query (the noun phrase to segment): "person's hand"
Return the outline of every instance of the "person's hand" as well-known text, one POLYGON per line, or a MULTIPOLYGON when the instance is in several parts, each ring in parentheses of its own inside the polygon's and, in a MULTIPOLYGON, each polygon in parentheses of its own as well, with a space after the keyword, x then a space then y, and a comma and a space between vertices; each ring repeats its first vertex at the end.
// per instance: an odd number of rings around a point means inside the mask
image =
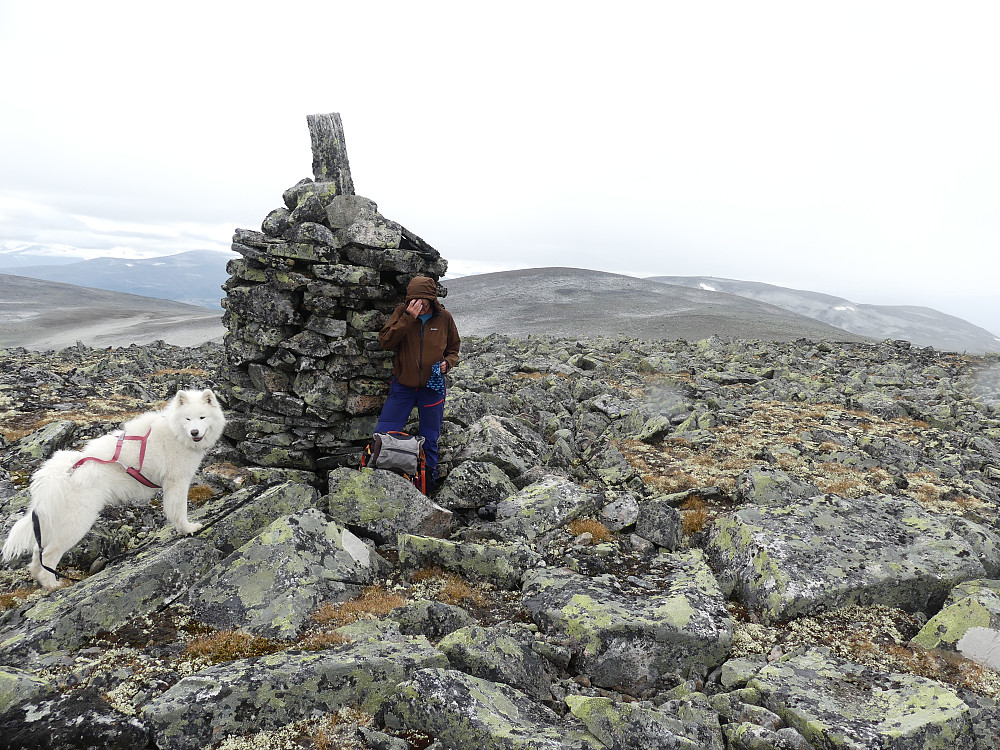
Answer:
POLYGON ((417 299, 412 299, 409 303, 406 309, 407 314, 408 314, 415 318, 424 313, 424 306, 427 300, 417 299))
POLYGON ((442 360, 440 363, 440 371, 443 376, 450 368, 450 366, 447 360, 442 360))

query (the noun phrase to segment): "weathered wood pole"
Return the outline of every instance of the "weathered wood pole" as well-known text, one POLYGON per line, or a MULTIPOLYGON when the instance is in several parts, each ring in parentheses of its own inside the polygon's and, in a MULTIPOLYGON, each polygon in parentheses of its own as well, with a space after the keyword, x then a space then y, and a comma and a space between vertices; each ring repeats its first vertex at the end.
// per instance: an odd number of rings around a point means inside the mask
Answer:
POLYGON ((342 122, 339 113, 307 115, 312 148, 313 160, 312 166, 314 178, 317 182, 333 182, 339 195, 354 195, 354 188, 347 153, 342 122))

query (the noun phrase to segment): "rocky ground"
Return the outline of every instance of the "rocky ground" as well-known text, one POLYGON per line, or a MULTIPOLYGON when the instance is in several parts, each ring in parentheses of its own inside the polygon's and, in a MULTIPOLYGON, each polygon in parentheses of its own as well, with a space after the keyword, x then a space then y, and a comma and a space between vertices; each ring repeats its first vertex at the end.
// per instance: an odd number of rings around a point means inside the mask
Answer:
MULTIPOLYGON (((0 734, 8 747, 237 748, 762 748, 992 748, 1000 746, 1000 410, 1000 358, 959 356, 893 342, 872 344, 523 339, 490 336, 463 341, 463 364, 453 372, 442 442, 442 478, 430 501, 396 475, 342 468, 323 475, 239 464, 224 444, 215 450, 191 491, 192 517, 207 524, 195 537, 179 538, 163 521, 157 506, 110 508, 61 567, 80 581, 45 596, 16 562, 0 569, 0 734)), ((109 351, 78 347, 47 353, 7 350, 0 387, 2 533, 26 506, 26 478, 50 452, 107 431, 182 387, 217 386, 223 353, 214 345, 186 348, 156 344, 109 351)))

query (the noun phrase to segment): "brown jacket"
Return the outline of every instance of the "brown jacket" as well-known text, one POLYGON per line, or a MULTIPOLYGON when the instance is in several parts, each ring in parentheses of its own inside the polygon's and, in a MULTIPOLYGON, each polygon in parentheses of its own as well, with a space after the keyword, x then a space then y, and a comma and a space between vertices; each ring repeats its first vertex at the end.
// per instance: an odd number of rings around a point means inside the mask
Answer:
POLYGON ((425 386, 430 377, 434 363, 446 360, 450 369, 458 365, 461 340, 451 314, 441 306, 436 297, 436 284, 432 278, 416 277, 408 284, 406 301, 395 308, 389 320, 379 333, 379 340, 383 349, 395 352, 393 374, 402 385, 409 387, 425 386), (406 312, 407 303, 414 299, 428 299, 431 303, 432 317, 424 324, 406 312))

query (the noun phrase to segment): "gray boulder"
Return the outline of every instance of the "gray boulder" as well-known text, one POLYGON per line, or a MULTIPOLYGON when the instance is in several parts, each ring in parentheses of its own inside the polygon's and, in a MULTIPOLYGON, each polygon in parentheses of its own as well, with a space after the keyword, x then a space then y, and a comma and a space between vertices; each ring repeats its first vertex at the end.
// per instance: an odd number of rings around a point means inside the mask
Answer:
POLYGON ((522 576, 526 570, 536 567, 542 563, 542 555, 524 544, 477 544, 470 542, 461 543, 453 541, 400 533, 397 546, 400 566, 405 570, 414 570, 432 565, 437 565, 457 573, 470 580, 491 582, 503 588, 514 589, 520 588, 522 576))
POLYGON ((635 534, 671 551, 679 548, 683 542, 683 526, 681 513, 675 508, 668 498, 661 497, 646 500, 640 503, 639 507, 635 534))
POLYGON ((617 702, 608 698, 577 696, 567 696, 566 703, 572 713, 610 750, 725 750, 724 740, 717 715, 706 720, 700 715, 689 717, 694 720, 685 721, 667 711, 647 703, 631 703, 617 702))
POLYGON ((380 572, 385 572, 389 565, 355 535, 332 522, 320 511, 312 508, 297 514, 280 518, 210 571, 207 576, 193 586, 188 597, 193 614, 198 620, 221 629, 231 628, 249 631, 268 638, 291 639, 296 637, 309 616, 324 601, 344 601, 359 595, 363 586, 371 584, 380 572))
POLYGON ((423 635, 434 642, 457 630, 473 625, 476 621, 468 612, 461 607, 437 601, 425 600, 417 600, 391 612, 389 616, 398 623, 400 632, 406 635, 423 635))
POLYGON ((798 480, 776 467, 765 465, 756 465, 742 474, 737 480, 735 496, 739 502, 767 506, 783 506, 791 500, 808 498, 822 494, 821 490, 811 483, 798 480))
POLYGON ((517 491, 516 487, 503 471, 494 463, 475 461, 466 461, 452 471, 442 483, 436 497, 438 503, 449 508, 462 508, 473 509, 500 502, 517 491))
POLYGON ((158 746, 189 750, 206 747, 232 734, 246 734, 273 728, 350 706, 374 713, 399 684, 423 668, 447 666, 447 659, 421 636, 379 643, 356 643, 342 650, 311 653, 285 653, 233 662, 210 668, 182 680, 143 708, 142 717, 152 729, 158 746))
POLYGON ((526 424, 521 424, 509 419, 488 415, 479 420, 469 428, 464 447, 459 452, 456 457, 456 461, 470 461, 494 463, 508 475, 516 478, 540 463, 542 454, 546 451, 544 444, 538 436, 532 433, 526 424))
POLYGON ((535 621, 548 633, 571 637, 575 643, 578 667, 596 685, 647 693, 688 672, 708 672, 723 661, 732 642, 733 626, 717 583, 700 550, 659 556, 660 563, 667 577, 654 593, 645 588, 625 592, 612 576, 585 577, 566 569, 543 569, 530 572, 525 576, 524 600, 535 621))
POLYGON ((706 551, 715 569, 731 574, 737 598, 769 621, 786 620, 851 604, 896 606, 909 611, 936 612, 952 587, 965 580, 983 576, 983 566, 969 545, 954 533, 946 523, 907 499, 879 496, 851 499, 827 495, 791 503, 784 508, 746 507, 714 524, 706 551))
POLYGON ((578 517, 594 514, 600 506, 601 498, 597 493, 561 477, 550 475, 532 484, 498 504, 496 512, 496 522, 490 525, 500 538, 518 538, 531 539, 550 531, 578 517))
POLYGON ((958 516, 948 516, 944 519, 955 532, 966 541, 976 554, 983 566, 987 576, 993 578, 1000 578, 1000 536, 983 525, 958 516))
POLYGON ((438 537, 448 536, 452 525, 452 512, 438 505, 425 496, 403 477, 392 472, 365 468, 359 471, 347 467, 330 471, 328 479, 329 493, 322 499, 332 517, 341 524, 366 530, 381 540, 392 540, 401 532, 438 537))
POLYGON ((994 669, 1000 669, 1000 580, 976 580, 966 582, 953 589, 942 609, 929 619, 917 635, 911 640, 911 644, 925 648, 959 652, 964 656, 994 669))
POLYGON ((618 532, 635 524, 639 516, 639 496, 633 492, 626 491, 621 493, 613 492, 609 493, 611 500, 604 505, 599 514, 599 519, 611 532, 618 532))
POLYGON ((480 748, 494 750, 599 750, 604 746, 575 720, 565 720, 516 689, 456 671, 441 669, 425 669, 416 673, 411 680, 403 683, 385 702, 385 723, 391 729, 407 729, 425 732, 436 738, 447 748, 480 748))
POLYGON ((10 667, 2 667, 0 671, 0 715, 16 704, 28 699, 41 697, 51 690, 47 681, 43 680, 31 673, 10 667))
POLYGON ((764 668, 749 685, 761 693, 765 705, 817 747, 907 750, 914 747, 929 750, 950 750, 973 747, 974 740, 969 708, 951 689, 940 683, 912 675, 880 672, 833 656, 825 648, 816 648, 764 668))
POLYGON ((516 688, 536 700, 547 701, 552 699, 550 687, 560 674, 551 662, 531 648, 535 639, 534 634, 522 627, 504 628, 486 628, 471 626, 453 632, 441 640, 437 647, 447 656, 452 668, 471 675, 516 688))
POLYGON ((68 446, 76 430, 76 424, 71 421, 62 420, 51 423, 16 441, 6 456, 6 468, 12 470, 35 469, 45 460, 52 456, 54 452, 68 446))

